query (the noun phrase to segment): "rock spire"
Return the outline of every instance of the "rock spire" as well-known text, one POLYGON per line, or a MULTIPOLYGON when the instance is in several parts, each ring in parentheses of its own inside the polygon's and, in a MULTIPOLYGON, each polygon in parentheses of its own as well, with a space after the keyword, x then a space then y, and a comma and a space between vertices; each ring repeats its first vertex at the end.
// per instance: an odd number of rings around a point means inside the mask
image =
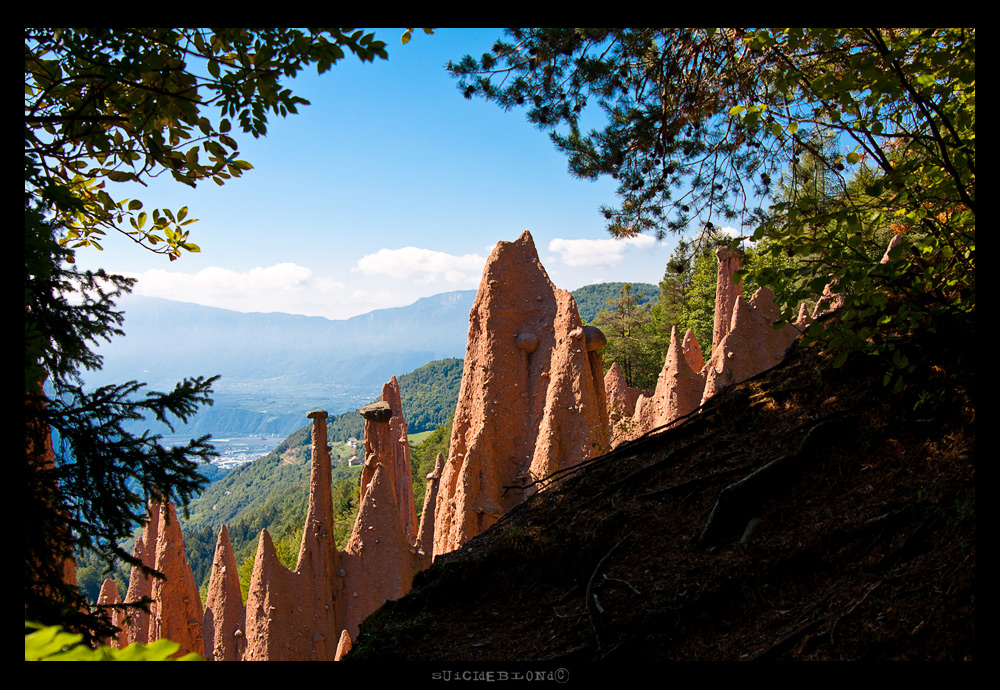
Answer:
POLYGON ((693 331, 688 330, 682 345, 675 326, 672 331, 667 355, 652 396, 644 397, 641 406, 637 405, 636 413, 633 418, 634 426, 627 438, 636 438, 649 431, 667 425, 697 408, 701 402, 705 381, 705 374, 702 370, 700 351, 693 331), (693 363, 699 365, 697 369, 692 367, 693 363))
POLYGON ((530 233, 526 231, 514 242, 499 242, 488 259, 470 317, 469 338, 448 460, 443 469, 435 508, 434 554, 453 550, 497 520, 531 491, 530 484, 557 469, 570 466, 607 450, 608 424, 600 352, 588 348, 588 340, 571 294, 554 287, 540 261, 530 233), (510 485, 524 489, 504 490, 510 485))
POLYGON ((718 262, 712 349, 713 353, 729 329, 736 297, 742 295, 742 286, 741 281, 735 280, 735 272, 740 269, 740 263, 739 252, 728 247, 720 247, 716 252, 718 262))
POLYGON ((421 569, 428 567, 431 562, 433 555, 434 532, 435 526, 435 510, 439 484, 443 471, 445 460, 442 454, 437 453, 434 470, 426 475, 425 495, 418 536, 417 549, 418 555, 421 559, 421 569))
POLYGON ((335 543, 331 485, 332 481, 325 411, 315 410, 306 415, 312 420, 312 453, 309 504, 296 569, 292 572, 281 565, 271 538, 265 529, 261 533, 246 605, 246 642, 244 660, 333 660, 336 651, 342 607, 336 597, 335 579, 340 556, 335 543))
POLYGON ((400 520, 400 511, 394 489, 395 480, 391 466, 385 463, 377 463, 372 478, 363 490, 363 497, 352 533, 342 555, 343 576, 341 593, 344 609, 343 627, 352 638, 357 635, 360 622, 387 601, 398 599, 409 591, 413 577, 419 569, 416 548, 412 546, 400 520))
MULTIPOLYGON (((634 439, 654 429, 662 427, 695 410, 724 387, 744 380, 776 365, 791 344, 811 321, 802 306, 796 322, 777 329, 773 327, 779 316, 772 291, 761 287, 750 301, 743 298, 741 285, 734 275, 740 267, 739 253, 726 247, 717 250, 718 266, 712 357, 705 363, 693 332, 689 330, 680 344, 675 327, 672 332, 668 353, 653 395, 639 395, 631 420, 622 424, 629 429, 614 440, 634 439)), ((615 381, 609 370, 609 381, 615 381)), ((828 285, 825 295, 831 296, 828 285)), ((620 384, 614 383, 616 392, 620 384)))
POLYGON ((713 396, 722 388, 744 380, 778 364, 793 341, 800 335, 806 323, 787 324, 777 330, 772 326, 779 318, 779 312, 774 303, 774 296, 769 288, 760 287, 749 302, 740 296, 735 299, 729 330, 713 351, 712 357, 705 367, 706 375, 702 403, 713 396))
MULTIPOLYGON (((106 578, 102 584, 97 601, 98 606, 113 606, 122 604, 115 581, 111 578, 106 578)), ((127 641, 126 634, 123 628, 124 615, 121 609, 116 608, 111 611, 112 624, 119 628, 119 633, 114 637, 102 640, 102 644, 111 646, 121 648, 127 645, 127 641)))
POLYGON ((237 661, 242 658, 245 647, 245 609, 243 604, 236 561, 226 526, 222 525, 217 539, 204 613, 203 634, 205 645, 204 655, 207 660, 228 661, 237 661))
POLYGON ((406 422, 403 413, 399 385, 394 375, 383 387, 382 401, 362 408, 361 413, 365 418, 364 442, 366 458, 361 481, 361 494, 359 506, 364 503, 364 492, 370 484, 378 464, 384 464, 391 470, 392 487, 402 526, 409 544, 414 545, 417 539, 418 526, 413 495, 411 461, 406 422))
POLYGON ((203 655, 205 648, 202 635, 203 611, 201 599, 185 554, 181 530, 173 504, 169 501, 161 506, 156 544, 155 568, 165 577, 153 581, 151 595, 153 602, 150 615, 149 641, 167 638, 181 645, 176 655, 192 653, 203 655))
MULTIPOLYGON (((160 503, 150 500, 147 505, 147 517, 142 533, 136 540, 132 555, 146 567, 151 569, 155 569, 156 547, 160 514, 160 503)), ((134 606, 126 611, 124 623, 127 644, 149 642, 149 613, 134 606)), ((135 604, 151 598, 152 592, 153 578, 134 566, 131 570, 129 584, 125 598, 126 603, 135 604)))

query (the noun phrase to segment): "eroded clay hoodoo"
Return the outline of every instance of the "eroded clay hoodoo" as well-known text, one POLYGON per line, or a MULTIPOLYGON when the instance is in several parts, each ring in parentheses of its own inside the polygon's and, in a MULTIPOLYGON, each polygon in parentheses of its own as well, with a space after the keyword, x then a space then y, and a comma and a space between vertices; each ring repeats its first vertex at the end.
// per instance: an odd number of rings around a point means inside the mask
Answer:
POLYGON ((393 490, 400 515, 400 520, 410 545, 416 544, 419 527, 417 521, 413 495, 411 462, 406 421, 403 414, 398 379, 394 376, 383 386, 382 401, 364 407, 359 411, 365 419, 365 447, 366 459, 362 474, 359 507, 364 501, 364 492, 372 480, 376 466, 381 463, 387 465, 391 472, 393 490))
POLYGON ((443 455, 439 452, 436 457, 435 466, 432 472, 426 475, 425 497, 421 516, 417 546, 417 552, 421 560, 420 565, 422 569, 429 566, 433 557, 433 548, 435 521, 435 509, 437 501, 438 489, 445 462, 443 455))
POLYGON ((227 661, 237 661, 242 658, 245 647, 245 637, 243 633, 245 626, 245 609, 243 604, 236 561, 226 526, 222 524, 217 540, 204 610, 203 635, 205 646, 205 656, 206 660, 227 661))
POLYGON ((180 645, 177 655, 192 653, 203 655, 205 646, 202 635, 203 610, 199 592, 185 554, 181 529, 172 503, 168 501, 160 508, 155 567, 164 577, 153 581, 151 596, 154 602, 151 607, 149 641, 167 638, 180 645))
POLYGON ((335 578, 340 566, 334 535, 334 519, 331 490, 332 482, 325 411, 315 410, 306 415, 312 420, 312 460, 308 509, 295 572, 281 566, 269 534, 262 530, 247 599, 245 660, 330 660, 334 658, 341 628, 342 606, 336 596, 335 578))
POLYGON ((724 387, 745 380, 778 364, 791 344, 801 333, 807 323, 786 324, 777 330, 773 326, 779 317, 779 309, 775 306, 773 293, 769 288, 760 287, 749 302, 741 297, 736 297, 729 330, 713 351, 712 357, 705 367, 706 377, 702 402, 706 401, 724 387))
POLYGON ((736 297, 743 295, 741 281, 736 280, 734 273, 740 269, 739 252, 727 247, 722 247, 716 250, 718 262, 712 349, 713 353, 730 328, 736 297))
POLYGON ((470 318, 469 338, 448 460, 443 470, 435 508, 434 554, 449 552, 486 528, 533 490, 530 484, 555 469, 574 465, 608 448, 608 423, 599 350, 588 350, 587 338, 571 294, 553 286, 539 260, 531 235, 526 230, 515 242, 499 242, 488 259, 470 318), (506 486, 523 487, 506 491, 506 486))
MULTIPOLYGON (((119 633, 113 637, 103 639, 102 644, 111 646, 121 648, 127 645, 127 639, 123 626, 124 614, 121 609, 116 608, 111 610, 111 616, 112 624, 119 629, 119 633)), ((122 603, 118 593, 116 582, 111 578, 106 578, 102 584, 97 601, 98 606, 114 606, 122 603)))
POLYGON ((413 577, 419 568, 416 548, 411 544, 401 523, 398 504, 393 487, 393 472, 387 464, 380 462, 375 465, 374 474, 365 489, 353 531, 341 558, 343 571, 342 586, 339 595, 343 600, 344 616, 342 627, 353 637, 357 636, 360 622, 387 601, 398 599, 409 591, 413 577))
MULTIPOLYGON (((150 500, 147 505, 147 517, 142 533, 136 540, 132 555, 146 567, 151 569, 155 568, 156 546, 159 523, 160 503, 150 500)), ((128 608, 124 616, 123 626, 127 644, 140 643, 144 644, 149 642, 149 613, 137 607, 128 608)), ((124 602, 135 604, 149 598, 152 593, 153 578, 143 572, 141 568, 132 566, 129 583, 124 602)))

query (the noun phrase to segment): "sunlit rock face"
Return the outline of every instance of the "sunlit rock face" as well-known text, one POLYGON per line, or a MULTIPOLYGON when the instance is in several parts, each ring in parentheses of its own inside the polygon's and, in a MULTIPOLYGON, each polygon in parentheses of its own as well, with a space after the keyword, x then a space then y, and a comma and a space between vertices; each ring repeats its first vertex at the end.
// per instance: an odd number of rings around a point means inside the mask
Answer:
POLYGON ((706 377, 702 402, 706 401, 724 387, 745 380, 778 364, 784 356, 790 345, 803 331, 809 320, 800 309, 800 319, 794 324, 786 324, 776 330, 773 326, 779 317, 779 311, 774 302, 774 296, 770 289, 761 286, 749 302, 740 296, 735 298, 729 330, 713 351, 712 357, 705 367, 706 377))
POLYGON ((678 337, 676 328, 672 328, 668 352, 655 389, 650 397, 643 396, 642 406, 637 405, 632 427, 626 435, 627 439, 634 439, 650 431, 666 426, 690 413, 700 405, 706 377, 701 366, 701 356, 693 332, 689 330, 682 344, 678 337), (692 367, 692 362, 699 365, 697 369, 692 367))
POLYGON ((369 485, 379 464, 385 465, 391 470, 392 488, 403 529, 409 544, 416 544, 419 529, 413 496, 411 461, 406 422, 403 413, 399 385, 395 376, 383 386, 381 402, 367 406, 360 411, 365 418, 365 450, 366 458, 361 481, 361 498, 359 505, 364 502, 364 492, 369 485))
POLYGON ((271 538, 265 529, 261 532, 246 604, 246 647, 243 660, 334 660, 344 610, 336 595, 336 579, 341 557, 334 540, 334 519, 331 490, 332 482, 325 411, 316 410, 307 414, 312 421, 312 456, 309 502, 296 568, 293 572, 281 565, 271 538))
POLYGON ((342 576, 339 581, 342 585, 337 596, 343 601, 344 615, 342 626, 352 638, 357 636, 360 622, 387 601, 400 598, 410 590, 413 577, 419 569, 420 560, 400 520, 400 506, 393 487, 395 482, 391 465, 380 462, 374 466, 374 473, 362 492, 362 500, 353 530, 341 558, 342 576))
POLYGON ((450 552, 483 530, 533 490, 532 481, 606 451, 608 443, 608 423, 600 353, 595 344, 600 338, 585 332, 571 294, 554 287, 539 260, 531 235, 526 231, 514 242, 499 242, 488 259, 470 318, 469 339, 448 459, 442 471, 435 508, 434 554, 450 552))
POLYGON ((159 522, 156 546, 155 568, 164 575, 164 579, 154 579, 151 594, 153 601, 150 611, 149 640, 169 639, 181 645, 176 655, 192 653, 200 655, 204 654, 204 643, 202 635, 203 610, 199 592, 185 554, 181 530, 173 504, 167 501, 159 510, 159 522))
MULTIPOLYGON (((741 285, 734 275, 740 268, 739 253, 728 248, 721 248, 717 251, 718 267, 712 355, 708 363, 704 362, 694 333, 689 330, 681 344, 673 328, 668 353, 655 390, 651 395, 641 395, 636 403, 634 414, 618 425, 623 428, 614 439, 616 443, 637 438, 656 429, 663 428, 687 416, 726 386, 745 380, 778 364, 791 344, 805 329, 811 321, 803 306, 796 321, 776 329, 774 325, 780 316, 769 288, 760 288, 750 301, 743 298, 741 285)), ((827 287, 826 296, 831 300, 837 300, 827 287)))
POLYGON ((242 601, 237 564, 226 526, 222 524, 217 541, 209 583, 204 615, 203 634, 205 645, 205 656, 206 660, 229 661, 237 661, 242 658, 245 646, 245 609, 242 601))
POLYGON ((718 261, 715 306, 715 312, 713 326, 713 332, 712 353, 716 349, 721 341, 729 331, 736 298, 742 295, 742 282, 735 279, 735 272, 740 269, 740 261, 738 252, 727 247, 722 247, 716 250, 718 261))
MULTIPOLYGON (((155 568, 157 534, 159 523, 160 503, 151 500, 147 505, 147 518, 143 528, 143 532, 136 540, 132 555, 148 568, 155 568)), ((138 608, 130 608, 125 614, 123 625, 127 644, 149 642, 149 613, 138 608)), ((137 567, 132 567, 129 584, 125 598, 125 603, 135 603, 151 596, 152 590, 153 578, 137 567)))

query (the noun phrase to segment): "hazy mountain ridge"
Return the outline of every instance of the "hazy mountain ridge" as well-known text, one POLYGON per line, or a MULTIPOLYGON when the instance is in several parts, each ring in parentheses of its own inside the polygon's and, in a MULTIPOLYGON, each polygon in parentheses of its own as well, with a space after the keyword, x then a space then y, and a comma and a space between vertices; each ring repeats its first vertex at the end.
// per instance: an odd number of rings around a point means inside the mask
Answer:
POLYGON ((357 407, 370 399, 372 391, 394 375, 415 369, 432 360, 464 356, 468 326, 468 313, 476 292, 471 290, 445 293, 421 299, 405 307, 378 310, 342 321, 281 313, 245 313, 143 296, 127 296, 118 305, 125 313, 124 336, 104 344, 97 350, 104 358, 104 368, 87 376, 88 387, 139 379, 154 389, 167 389, 186 376, 222 375, 215 387, 214 406, 203 408, 183 433, 291 433, 307 410, 322 407, 334 414, 357 407))
MULTIPOLYGON (((192 422, 177 431, 186 434, 289 434, 301 424, 302 414, 309 409, 322 408, 334 415, 363 406, 390 376, 414 370, 432 360, 464 357, 468 330, 468 314, 475 297, 474 289, 444 293, 420 299, 407 306, 377 310, 344 320, 279 313, 247 313, 132 294, 121 299, 119 306, 125 313, 124 335, 100 346, 97 352, 105 358, 103 370, 87 373, 88 387, 138 379, 156 390, 168 389, 184 377, 222 375, 214 389, 214 406, 202 408, 192 422)), ((584 321, 592 319, 608 298, 618 297, 619 282, 586 286, 574 291, 584 321)), ((656 287, 635 282, 636 289, 647 293, 656 287)))

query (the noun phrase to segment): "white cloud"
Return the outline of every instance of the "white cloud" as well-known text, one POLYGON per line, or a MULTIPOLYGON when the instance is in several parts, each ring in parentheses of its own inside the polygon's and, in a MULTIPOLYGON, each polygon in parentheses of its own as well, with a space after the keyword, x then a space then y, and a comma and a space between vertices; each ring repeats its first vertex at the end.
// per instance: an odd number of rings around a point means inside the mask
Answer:
POLYGON ((383 275, 420 284, 443 283, 451 289, 477 286, 480 279, 486 259, 478 254, 470 254, 459 256, 423 248, 411 247, 404 247, 400 249, 382 249, 375 253, 363 256, 353 270, 369 275, 383 275))
POLYGON ((209 267, 193 274, 156 269, 137 274, 138 282, 134 291, 137 294, 195 303, 240 311, 280 311, 326 315, 326 303, 344 300, 345 284, 328 277, 314 276, 311 269, 292 263, 282 263, 271 266, 254 268, 244 272, 217 267, 209 267))
POLYGON ((550 241, 548 249, 558 255, 561 262, 569 266, 578 267, 610 267, 619 264, 623 259, 627 249, 632 248, 643 250, 648 249, 656 244, 656 239, 647 235, 641 235, 625 239, 565 239, 557 238, 550 241))

